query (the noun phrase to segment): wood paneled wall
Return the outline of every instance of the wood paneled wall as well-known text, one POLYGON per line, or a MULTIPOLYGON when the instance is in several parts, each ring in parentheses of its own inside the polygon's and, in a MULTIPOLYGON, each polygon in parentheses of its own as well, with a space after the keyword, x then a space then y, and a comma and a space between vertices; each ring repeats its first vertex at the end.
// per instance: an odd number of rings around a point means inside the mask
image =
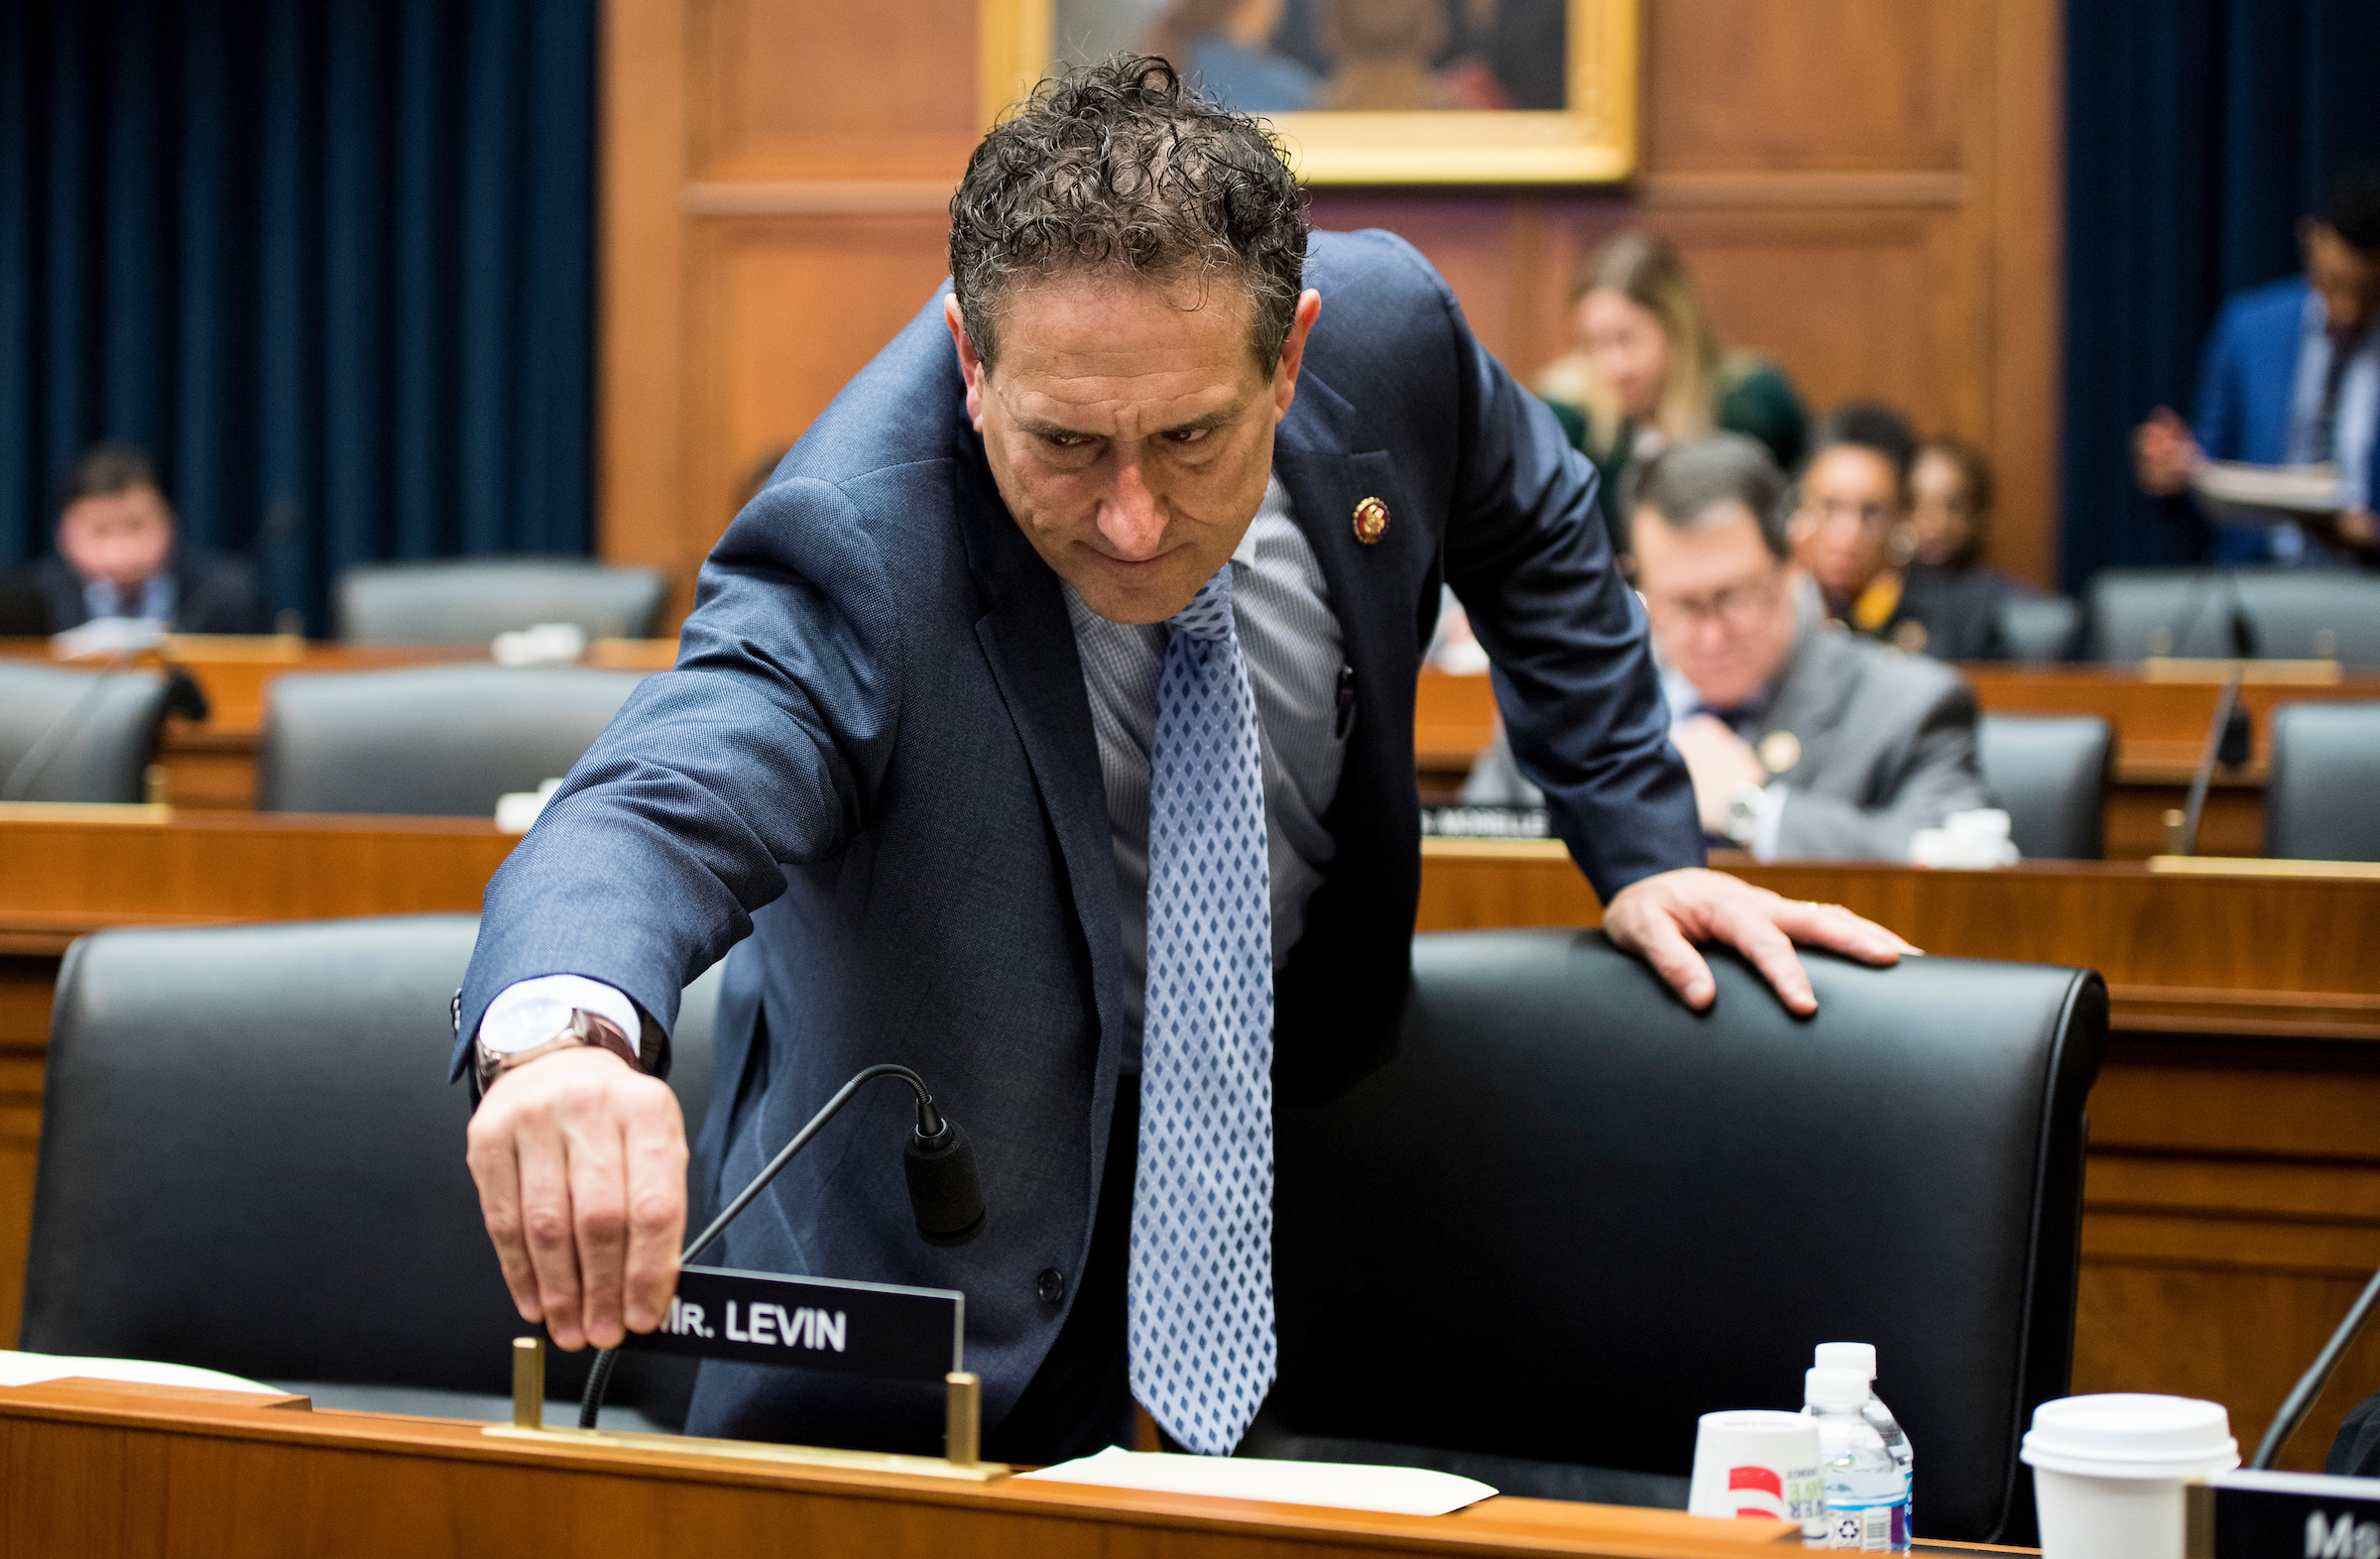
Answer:
MULTIPOLYGON (((1781 361, 1816 408, 1866 395, 1901 405, 1922 428, 1960 430, 1993 452, 2004 495, 1994 557, 2007 570, 2046 582, 2055 575, 2060 69, 2057 0, 1645 0, 1644 172, 1625 188, 1321 189, 1313 201, 1318 226, 1385 225, 1413 239, 1449 276, 1483 339, 1525 377, 1566 349, 1566 280, 1582 253, 1623 224, 1645 223, 1681 242, 1729 341, 1781 361)), ((606 0, 601 552, 673 570, 684 610, 696 566, 729 519, 754 461, 790 441, 921 303, 944 273, 944 202, 978 131, 975 8, 966 0, 883 0, 861 8, 795 0, 606 0)))

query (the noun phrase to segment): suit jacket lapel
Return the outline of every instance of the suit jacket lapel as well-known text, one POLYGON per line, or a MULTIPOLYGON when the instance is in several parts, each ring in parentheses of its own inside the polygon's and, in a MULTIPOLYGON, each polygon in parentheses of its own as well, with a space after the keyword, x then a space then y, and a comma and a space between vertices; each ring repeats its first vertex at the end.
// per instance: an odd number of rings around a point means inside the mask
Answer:
POLYGON ((1844 706, 1851 691, 1850 679, 1829 675, 1829 661, 1849 648, 1836 641, 1840 632, 1816 622, 1805 622, 1764 725, 1767 731, 1791 731, 1801 744, 1801 757, 1795 772, 1812 767, 1822 755, 1844 713, 1844 706))
POLYGON ((1377 497, 1388 507, 1392 533, 1401 514, 1406 527, 1419 526, 1419 517, 1406 510, 1390 456, 1385 451, 1348 452, 1364 443, 1354 407, 1311 372, 1299 380, 1297 400, 1275 438, 1274 469, 1290 498, 1294 520, 1317 555, 1356 677, 1360 725, 1371 721, 1400 675, 1409 684, 1414 667, 1395 664, 1399 642, 1394 634, 1359 631, 1356 624, 1373 622, 1382 610, 1409 621, 1412 605, 1396 562, 1405 546, 1360 542, 1353 529, 1354 511, 1365 498, 1377 497))
MULTIPOLYGON (((1039 795, 1059 847, 1092 968, 1101 1039, 1096 1115, 1103 1123, 1121 1043, 1122 947, 1113 838, 1081 663, 1057 576, 1030 546, 1002 503, 974 444, 975 459, 964 462, 954 496, 970 567, 988 605, 975 633, 1031 768, 1039 795)), ((1095 1178, 1105 1137, 1096 1134, 1093 1145, 1095 1178)))

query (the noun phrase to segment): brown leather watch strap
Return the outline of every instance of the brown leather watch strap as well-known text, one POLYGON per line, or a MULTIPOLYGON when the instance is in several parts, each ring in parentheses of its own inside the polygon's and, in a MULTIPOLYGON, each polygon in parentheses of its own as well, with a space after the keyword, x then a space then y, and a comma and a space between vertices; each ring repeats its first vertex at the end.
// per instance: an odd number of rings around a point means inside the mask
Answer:
POLYGON ((548 1040, 509 1054, 495 1052, 475 1043, 475 1070, 479 1093, 483 1096, 494 1081, 507 1072, 560 1049, 591 1045, 611 1051, 637 1070, 644 1069, 636 1047, 630 1043, 623 1031, 608 1019, 583 1009, 572 1009, 568 1025, 548 1040))

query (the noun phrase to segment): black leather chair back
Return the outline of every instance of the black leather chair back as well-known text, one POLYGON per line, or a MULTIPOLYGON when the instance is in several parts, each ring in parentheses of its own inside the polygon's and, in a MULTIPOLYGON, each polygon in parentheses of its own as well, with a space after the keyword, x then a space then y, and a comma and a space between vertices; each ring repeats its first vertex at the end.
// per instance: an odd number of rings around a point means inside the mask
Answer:
MULTIPOLYGON (((477 935, 474 915, 425 915, 217 928, 107 931, 75 941, 61 971, 54 1013, 20 1348, 43 1353, 163 1360, 277 1381, 355 1383, 489 1393, 509 1391, 509 1340, 528 1331, 507 1296, 463 1158, 468 1085, 446 1082, 451 999, 477 935)), ((700 1122, 709 1097, 717 971, 692 986, 672 1039, 672 1082, 691 1121, 700 1122)), ((552 1388, 576 1394, 588 1356, 548 1355, 552 1388)), ((622 1403, 638 1399, 624 1368, 622 1403)))
POLYGON ((2027 859, 2099 859, 2102 855, 2106 781, 2112 756, 2113 732, 2107 721, 2094 716, 2031 716, 1985 715, 1978 721, 1978 750, 1983 777, 1996 801, 2010 814, 2012 840, 2027 859))
POLYGON ((1805 953, 1821 1013, 1793 1020, 1744 964, 1716 956, 1717 1005, 1698 1017, 1599 933, 1537 929, 1417 937, 1413 993, 1395 1057, 1328 1103, 1279 1112, 1275 1255, 1280 1370, 1270 1408, 1292 1432, 1685 1476, 1700 1413, 1737 1407, 1799 1408, 1815 1343, 1850 1339, 1878 1345, 1881 1390, 1918 1450, 1917 1507, 1927 1536, 2015 1540, 2030 1528, 2030 1482, 2016 1452, 2033 1406, 2066 1391, 2072 1362, 2085 1102, 2105 1042, 2106 989, 2089 971, 1925 957, 1884 972, 1805 953))
POLYGON ((137 802, 145 798, 145 771, 154 751, 167 703, 167 680, 154 670, 125 668, 109 672, 78 671, 19 662, 0 662, 0 801, 137 802))
POLYGON ((2265 855, 2279 858, 2380 862, 2380 703, 2298 703, 2281 705, 2273 714, 2271 767, 2265 800, 2265 855))
POLYGON ((2340 569, 2106 569, 2093 578, 2090 596, 2092 658, 2121 664, 2154 655, 2220 659, 2234 654, 2231 623, 2235 606, 2254 628, 2257 653, 2264 658, 2334 659, 2349 666, 2380 666, 2380 578, 2340 569))
POLYGON ((564 776, 601 733, 645 673, 584 668, 515 669, 480 664, 345 673, 295 673, 275 679, 269 690, 258 768, 258 807, 264 811, 491 816, 501 793, 536 789, 544 779, 564 776))
POLYGON ((353 564, 340 571, 334 588, 340 639, 355 644, 468 644, 489 642, 497 633, 547 623, 575 624, 591 638, 651 638, 667 587, 659 569, 609 565, 575 558, 522 557, 429 562, 353 564))
POLYGON ((2008 660, 2022 663, 2050 663, 2073 660, 2080 647, 2083 618, 2082 604, 2069 598, 2012 596, 2000 603, 1997 616, 2001 642, 2008 660))

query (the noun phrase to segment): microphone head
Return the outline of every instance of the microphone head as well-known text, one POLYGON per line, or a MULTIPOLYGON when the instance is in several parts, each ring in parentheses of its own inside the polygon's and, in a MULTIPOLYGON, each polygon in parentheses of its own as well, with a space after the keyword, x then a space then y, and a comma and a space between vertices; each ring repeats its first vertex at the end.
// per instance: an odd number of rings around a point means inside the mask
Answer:
POLYGON ((2230 712, 2219 740, 2217 755, 2218 763, 2227 768, 2236 768, 2248 762, 2253 750, 2252 718, 2249 709, 2235 706, 2230 712))
POLYGON ((982 1232, 986 1215, 973 1150, 958 1124, 944 1115, 941 1135, 927 1139, 912 1131, 903 1149, 904 1169, 915 1223, 920 1237, 933 1246, 948 1248, 969 1243, 982 1232))

